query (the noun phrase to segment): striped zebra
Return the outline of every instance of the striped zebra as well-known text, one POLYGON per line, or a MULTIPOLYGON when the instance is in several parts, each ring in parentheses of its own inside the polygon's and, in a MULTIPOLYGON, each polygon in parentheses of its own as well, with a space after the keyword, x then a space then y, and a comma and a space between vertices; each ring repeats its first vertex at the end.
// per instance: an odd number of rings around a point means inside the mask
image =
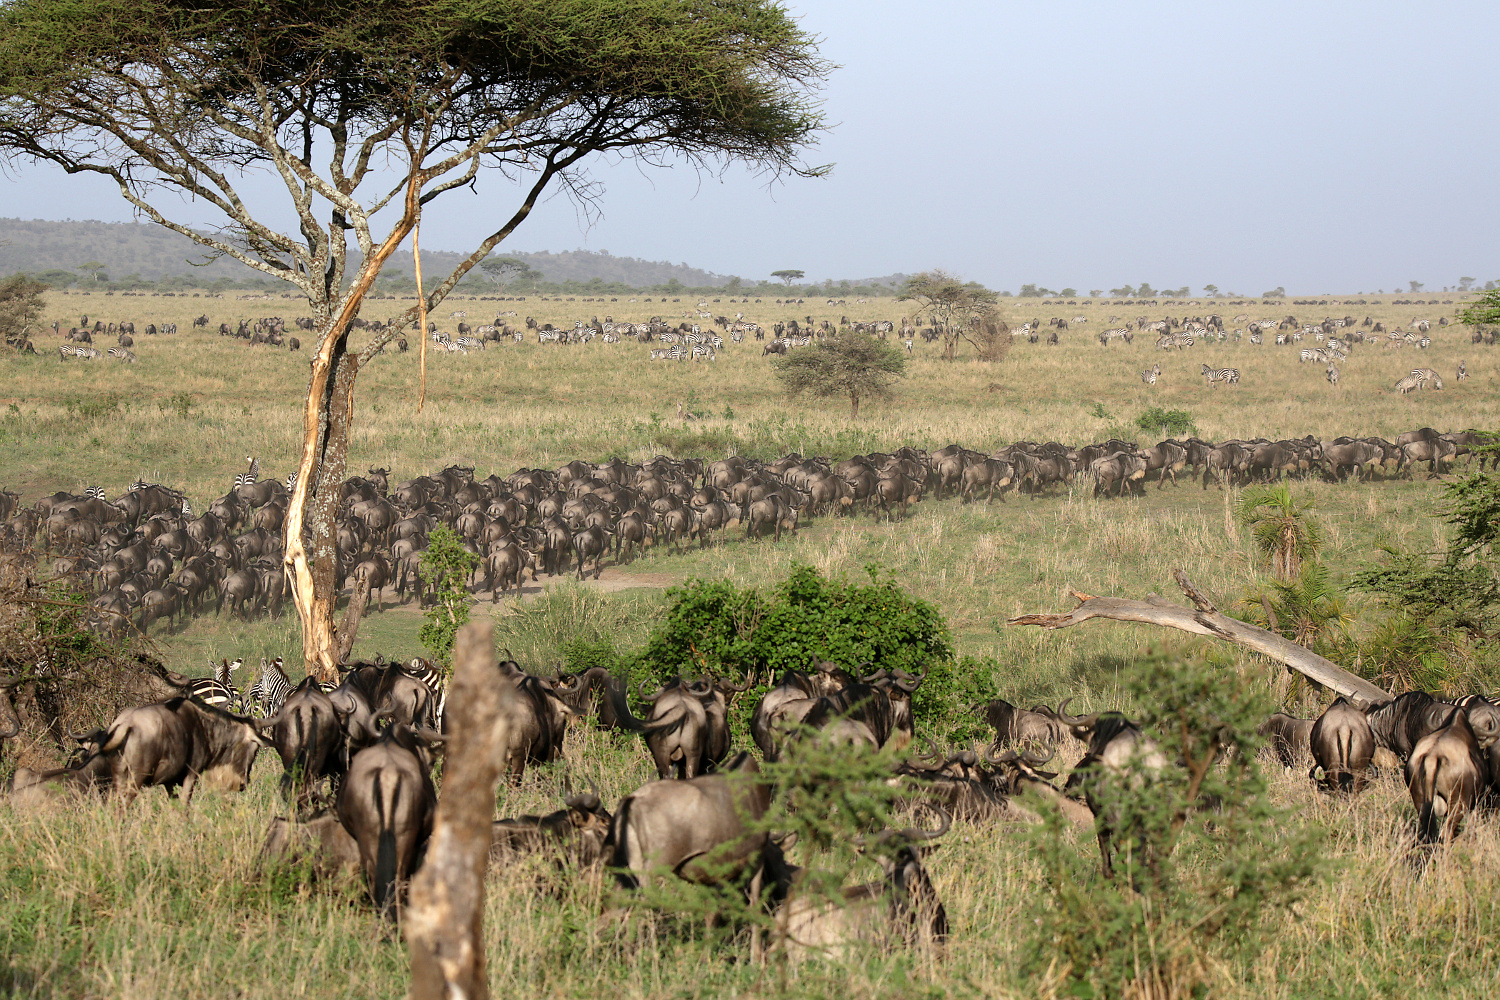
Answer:
POLYGON ((190 681, 187 690, 188 696, 207 705, 230 712, 239 713, 244 708, 240 696, 234 685, 233 672, 243 667, 243 658, 238 658, 234 661, 222 660, 218 663, 209 662, 213 673, 212 677, 194 679, 190 681))
POLYGON ((1394 390, 1404 395, 1421 388, 1419 380, 1412 376, 1405 376, 1398 380, 1393 386, 1394 390))
POLYGON ((128 364, 132 364, 137 361, 137 357, 131 351, 124 347, 116 346, 118 347, 110 347, 107 352, 110 357, 128 364))
POLYGON ((1219 382, 1236 383, 1240 382, 1240 371, 1234 368, 1214 369, 1204 363, 1201 367, 1201 374, 1207 379, 1207 383, 1210 387, 1219 382))
POLYGON ((455 342, 460 348, 464 348, 472 350, 483 350, 485 346, 483 341, 473 337, 464 336, 458 338, 455 342))
POLYGON ((1457 369, 1456 380, 1461 382, 1465 380, 1469 377, 1466 368, 1465 362, 1461 361, 1457 369))
POLYGON ((285 672, 282 658, 278 656, 268 663, 262 656, 260 673, 254 684, 244 692, 243 699, 246 706, 252 708, 256 717, 269 718, 277 713, 293 687, 285 672))
POLYGON ((1161 374, 1161 369, 1159 363, 1156 363, 1151 368, 1140 371, 1140 376, 1143 382, 1148 385, 1155 385, 1161 374))
POLYGON ((722 350, 724 347, 724 341, 722 336, 714 335, 708 342, 710 347, 715 351, 722 350))
POLYGON ((1441 390, 1444 388, 1443 382, 1435 370, 1427 368, 1413 369, 1409 375, 1417 380, 1419 388, 1427 388, 1430 384, 1433 389, 1441 390))
MULTIPOLYGON (((1424 337, 1417 342, 1418 349, 1426 349, 1431 346, 1432 342, 1430 338, 1424 337)), ((114 353, 112 349, 110 353, 114 353)))
POLYGON ((713 348, 707 344, 694 344, 691 349, 691 353, 692 361, 696 362, 701 358, 706 358, 711 361, 716 361, 716 355, 713 348))
POLYGON ((1302 349, 1299 354, 1299 362, 1322 362, 1326 363, 1329 360, 1326 353, 1322 348, 1316 349, 1302 349))
POLYGON ((429 662, 420 658, 414 658, 407 664, 398 664, 398 668, 405 674, 422 684, 430 692, 426 717, 421 722, 430 728, 440 731, 445 713, 447 688, 446 680, 440 670, 429 662))
POLYGON ((538 343, 562 343, 563 331, 554 329, 552 330, 537 330, 538 343))
POLYGON ((607 344, 616 344, 620 342, 620 336, 612 329, 607 329, 602 335, 603 342, 607 344))
POLYGON ((63 345, 59 347, 60 360, 66 360, 71 357, 83 360, 90 360, 101 356, 100 352, 94 348, 75 345, 63 345))
POLYGON ((914 338, 911 336, 905 336, 902 341, 906 353, 913 354, 914 344, 914 338))
POLYGON ((1256 345, 1263 345, 1263 335, 1260 329, 1252 325, 1248 337, 1250 343, 1256 345))
POLYGON ((524 342, 524 331, 518 329, 511 332, 513 343, 520 344, 524 342))
POLYGON ((663 348, 661 349, 650 349, 650 360, 656 361, 661 360, 668 360, 670 355, 670 349, 663 348))
POLYGON ((288 476, 285 483, 287 491, 289 495, 295 492, 298 476, 298 471, 294 469, 288 476))
POLYGON ((674 344, 665 350, 665 355, 667 360, 678 361, 683 361, 689 356, 689 352, 685 352, 681 345, 674 344))
POLYGON ((800 347, 809 346, 812 340, 811 336, 806 335, 798 337, 786 337, 785 341, 788 347, 800 347))
POLYGON ((1330 384, 1338 384, 1340 376, 1339 371, 1335 365, 1330 362, 1325 371, 1325 377, 1330 384))
POLYGON ((742 343, 744 339, 745 333, 744 329, 737 326, 730 331, 731 341, 734 343, 742 343))

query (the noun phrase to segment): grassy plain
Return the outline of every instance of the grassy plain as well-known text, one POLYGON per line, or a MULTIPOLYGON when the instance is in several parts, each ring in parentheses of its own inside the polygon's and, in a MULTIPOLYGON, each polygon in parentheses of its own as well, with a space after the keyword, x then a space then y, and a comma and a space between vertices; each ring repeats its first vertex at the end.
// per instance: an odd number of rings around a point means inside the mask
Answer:
MULTIPOLYGON (((918 343, 910 377, 889 403, 867 404, 854 424, 842 402, 787 402, 752 342, 729 347, 715 364, 649 363, 645 345, 505 346, 465 357, 429 356, 428 406, 416 414, 417 355, 385 354, 360 375, 351 473, 378 464, 402 479, 459 461, 486 472, 617 456, 815 453, 834 457, 898 445, 991 447, 1024 437, 1079 444, 1124 431, 1146 407, 1188 410, 1203 437, 1334 435, 1500 426, 1500 350, 1470 345, 1465 328, 1435 325, 1459 303, 1408 306, 1365 295, 1365 304, 1215 303, 1008 300, 1013 320, 1084 315, 1056 347, 1018 343, 1003 363, 941 362, 936 347, 918 343), (1433 320, 1431 350, 1357 345, 1336 388, 1288 347, 1226 342, 1163 355, 1147 336, 1101 348, 1093 335, 1118 320, 1211 312, 1253 319, 1366 314, 1392 328, 1420 315, 1433 320), (1417 366, 1438 369, 1448 389, 1399 397, 1389 385, 1417 366), (1198 364, 1242 369, 1241 385, 1207 389, 1198 364), (1136 374, 1159 359, 1165 376, 1150 388, 1136 374), (1460 385, 1451 376, 1461 359, 1472 377, 1460 385), (678 422, 677 402, 705 416, 678 422)), ((1178 566, 1224 602, 1260 579, 1260 561, 1227 515, 1232 493, 1185 482, 1134 500, 1093 499, 1086 490, 996 504, 924 503, 902 524, 824 517, 791 540, 652 552, 626 567, 606 566, 602 589, 557 583, 515 636, 522 659, 543 668, 574 628, 602 625, 633 646, 660 607, 660 587, 694 576, 769 583, 798 561, 857 579, 874 562, 947 615, 961 653, 996 657, 995 692, 1018 702, 1075 696, 1074 710, 1122 707, 1120 673, 1149 648, 1190 646, 1145 626, 1092 625, 1051 634, 1002 624, 1016 613, 1069 608, 1069 588, 1101 594, 1174 596, 1169 570, 1178 566)), ((263 760, 247 796, 206 796, 188 811, 150 794, 132 806, 0 814, 2 890, 0 993, 20 996, 392 996, 404 990, 404 950, 348 885, 303 886, 252 862, 266 818, 279 810, 273 762, 263 760)), ((179 323, 179 335, 136 339, 137 365, 59 363, 50 332, 37 338, 40 358, 0 357, 0 485, 36 496, 97 484, 114 496, 139 475, 185 488, 196 507, 225 491, 252 453, 273 476, 290 471, 306 376, 305 357, 188 329, 192 315, 219 321, 297 313, 296 301, 69 295, 52 295, 47 314, 68 326, 80 316, 179 323)), ((490 876, 487 929, 494 996, 1049 996, 1057 983, 1018 972, 1044 885, 1030 842, 1017 827, 957 827, 929 861, 955 932, 945 955, 869 954, 785 976, 752 968, 681 920, 643 921, 628 931, 602 917, 602 892, 522 865, 490 876)), ((1500 967, 1500 845, 1494 820, 1482 820, 1423 874, 1403 863, 1412 811, 1398 776, 1386 776, 1354 803, 1317 797, 1303 776, 1274 770, 1273 796, 1327 836, 1328 869, 1259 963, 1219 968, 1212 992, 1225 997, 1489 996, 1500 967)), ((1415 480, 1303 485, 1328 533, 1324 556, 1339 584, 1374 559, 1379 540, 1435 545, 1445 529, 1434 515, 1440 484, 1415 480)), ((243 623, 205 618, 157 639, 172 664, 199 673, 205 657, 286 653, 300 646, 293 621, 243 623)), ((565 327, 577 319, 697 316, 693 300, 666 303, 639 301, 450 301, 438 315, 467 308, 471 324, 508 309, 565 327)), ((569 736, 567 770, 616 799, 652 774, 640 745, 584 730, 569 736)), ((908 303, 782 305, 724 300, 704 309, 769 324, 787 318, 899 319, 908 303)), ((366 617, 357 652, 414 653, 416 613, 397 607, 366 617)), ((555 808, 562 787, 559 768, 500 798, 501 815, 555 808)), ((1285 679, 1247 656, 1230 657, 1233 667, 1278 696, 1285 679)), ((516 617, 505 601, 494 611, 503 629, 516 617)))

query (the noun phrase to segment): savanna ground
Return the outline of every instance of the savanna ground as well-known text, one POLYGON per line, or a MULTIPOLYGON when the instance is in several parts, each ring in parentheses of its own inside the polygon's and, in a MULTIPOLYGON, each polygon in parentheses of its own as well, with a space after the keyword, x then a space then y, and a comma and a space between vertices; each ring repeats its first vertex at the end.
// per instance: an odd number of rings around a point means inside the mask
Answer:
MULTIPOLYGON (((1019 342, 1002 363, 941 362, 937 346, 918 342, 909 377, 890 401, 865 403, 853 424, 845 400, 787 402, 753 342, 729 346, 714 364, 649 363, 645 344, 507 345, 465 357, 429 355, 427 405, 417 414, 417 352, 385 354, 360 374, 350 472, 388 465, 394 481, 462 462, 483 474, 611 457, 819 454, 834 458, 906 444, 986 449, 1021 438, 1075 443, 1138 434, 1133 419, 1149 406, 1187 410, 1203 438, 1397 433, 1420 427, 1500 427, 1500 349, 1471 345, 1465 327, 1437 327, 1459 296, 1419 294, 1453 303, 1396 306, 1387 295, 1326 298, 1327 305, 1088 301, 1004 300, 1013 321, 1087 315, 1054 346, 1019 342), (1149 334, 1101 348, 1093 335, 1129 318, 1214 313, 1258 319, 1368 315, 1394 329, 1418 315, 1432 320, 1432 349, 1356 345, 1336 387, 1288 346, 1202 343, 1183 352, 1156 352, 1149 334), (1389 386, 1414 366, 1438 369, 1448 388, 1400 397, 1389 386), (1206 388, 1198 364, 1241 369, 1241 385, 1206 388), (1165 374, 1152 388, 1137 373, 1158 360, 1165 374), (1472 378, 1452 379, 1464 359, 1472 378), (678 402, 698 418, 678 421, 678 402)), ((1096 594, 1175 596, 1174 567, 1227 605, 1264 577, 1260 560, 1229 514, 1233 492, 1187 482, 1131 500, 1095 499, 1085 489, 995 504, 921 503, 904 523, 825 517, 782 542, 652 551, 626 567, 606 566, 601 587, 547 581, 549 592, 491 612, 521 662, 545 671, 573 635, 606 633, 623 649, 639 644, 662 607, 662 587, 694 576, 769 584, 798 562, 858 580, 871 563, 943 612, 960 653, 994 658, 993 692, 1021 704, 1075 697, 1071 711, 1132 707, 1120 679, 1150 649, 1183 656, 1201 645, 1141 626, 1095 624, 1054 633, 1005 626, 1009 616, 1070 608, 1069 588, 1096 594)), ((405 949, 363 904, 357 884, 312 886, 254 864, 265 819, 279 811, 274 761, 265 760, 246 796, 204 795, 188 811, 151 794, 132 804, 0 814, 4 896, 2 988, 12 996, 392 996, 405 990, 405 949)), ((185 489, 196 508, 224 492, 252 453, 271 476, 293 469, 306 356, 189 330, 199 312, 218 322, 299 312, 295 299, 242 300, 54 293, 46 316, 67 326, 89 317, 179 323, 178 335, 135 338, 139 364, 58 362, 50 331, 38 337, 39 358, 0 357, 0 484, 30 498, 100 484, 114 497, 139 475, 185 489)), ((1019 972, 1044 891, 1032 834, 1016 827, 957 825, 927 861, 954 929, 942 956, 881 950, 792 972, 753 968, 690 920, 604 920, 608 891, 523 865, 491 874, 486 928, 494 995, 599 996, 1041 995, 1057 990, 1057 977, 1019 972)), ((1254 962, 1216 966, 1209 988, 1220 996, 1490 996, 1498 973, 1500 845, 1494 820, 1481 820, 1422 872, 1405 863, 1412 809, 1398 775, 1384 775, 1354 803, 1319 797, 1304 777, 1272 767, 1272 797, 1292 812, 1287 827, 1325 830, 1325 868, 1267 952, 1254 962)), ((1323 558, 1339 587, 1377 558, 1380 541, 1437 548, 1446 530, 1435 514, 1441 484, 1414 480, 1295 484, 1326 530, 1323 558)), ((571 734, 565 762, 500 795, 498 815, 556 808, 565 771, 614 801, 653 774, 640 743, 583 729, 571 734)), ((202 674, 207 658, 288 654, 301 647, 294 618, 246 623, 209 616, 154 638, 173 667, 202 674)), ((576 319, 696 318, 695 302, 571 300, 449 301, 434 318, 465 308, 473 325, 509 309, 566 327, 576 319)), ((703 310, 768 324, 790 318, 900 319, 909 302, 786 305, 723 298, 703 310)), ((366 616, 355 653, 417 653, 415 610, 391 607, 366 616)), ((1253 658, 1221 651, 1221 662, 1277 701, 1286 696, 1284 675, 1253 658)), ((1354 629, 1371 609, 1354 598, 1354 629)))

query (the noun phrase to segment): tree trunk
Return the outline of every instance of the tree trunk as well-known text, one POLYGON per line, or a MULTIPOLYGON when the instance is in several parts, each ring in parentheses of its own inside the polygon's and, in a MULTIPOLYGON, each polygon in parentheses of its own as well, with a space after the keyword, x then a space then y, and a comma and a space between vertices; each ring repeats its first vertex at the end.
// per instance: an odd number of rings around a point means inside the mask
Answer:
POLYGON ((859 407, 859 397, 857 392, 850 392, 851 408, 851 419, 857 419, 859 407))
POLYGON ((1179 570, 1173 570, 1174 577, 1196 607, 1189 608, 1169 603, 1152 594, 1144 601, 1094 596, 1073 592, 1081 602, 1070 614, 1038 614, 1021 616, 1010 620, 1009 624, 1036 625, 1046 629, 1064 628, 1094 618, 1139 622, 1165 626, 1238 644, 1270 657, 1303 674, 1316 683, 1347 696, 1355 696, 1373 703, 1382 703, 1391 699, 1390 694, 1311 651, 1281 636, 1220 614, 1204 594, 1179 570))
POLYGON ((509 736, 513 685, 500 674, 495 661, 491 624, 476 621, 464 627, 457 636, 448 710, 450 725, 445 774, 425 862, 413 880, 403 921, 411 959, 410 1000, 488 1000, 483 941, 484 880, 492 837, 491 828, 500 765, 509 736))
MULTIPOLYGON (((311 375, 304 413, 302 453, 295 490, 289 500, 285 529, 284 563, 290 590, 302 625, 305 672, 324 682, 335 682, 341 655, 335 625, 337 562, 335 518, 345 472, 349 437, 353 422, 353 392, 359 359, 347 349, 350 326, 385 262, 412 230, 419 215, 419 175, 413 174, 409 179, 404 215, 378 250, 365 261, 355 281, 320 330, 317 350, 311 360, 311 375)), ((346 648, 353 648, 353 634, 346 636, 346 648)))

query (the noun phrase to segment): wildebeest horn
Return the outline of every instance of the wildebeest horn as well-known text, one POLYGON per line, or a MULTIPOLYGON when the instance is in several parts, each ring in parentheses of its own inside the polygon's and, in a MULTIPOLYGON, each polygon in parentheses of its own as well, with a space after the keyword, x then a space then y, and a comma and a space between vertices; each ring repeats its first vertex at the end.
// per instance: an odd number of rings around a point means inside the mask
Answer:
POLYGON ((896 678, 892 681, 894 685, 909 694, 914 693, 921 685, 925 679, 925 675, 916 675, 911 679, 896 678))
POLYGON ((1070 698, 1063 702, 1056 713, 1059 720, 1072 727, 1079 728, 1093 728, 1101 713, 1096 712, 1086 716, 1070 716, 1065 713, 1066 706, 1074 699, 1070 698))
POLYGON ((1008 750, 998 756, 994 754, 995 747, 992 746, 985 751, 983 757, 985 761, 993 766, 998 766, 1004 764, 1013 762, 1021 758, 1020 752, 1013 750, 1008 750))
POLYGON ((1056 755, 1055 747, 1047 748, 1045 756, 1039 756, 1042 750, 1039 746, 1023 751, 1021 758, 1026 764, 1032 767, 1039 767, 1051 761, 1056 755))
POLYGON ((952 816, 950 812, 941 806, 933 806, 932 810, 940 816, 942 821, 941 825, 937 830, 929 831, 916 828, 908 828, 900 832, 902 837, 909 839, 931 840, 940 837, 950 829, 952 822, 952 816))
POLYGON ((638 686, 637 694, 639 700, 646 702, 653 702, 662 696, 666 690, 666 685, 660 686, 655 693, 649 695, 645 694, 645 688, 649 681, 642 681, 638 686))
POLYGON ((747 679, 744 683, 737 685, 731 681, 725 680, 719 680, 717 683, 721 690, 728 692, 742 692, 746 690, 750 687, 750 681, 747 679))
POLYGON ((973 768, 977 766, 979 759, 978 755, 972 750, 964 750, 955 753, 949 757, 945 763, 950 764, 958 763, 967 768, 973 768))
POLYGON ((929 737, 924 737, 924 743, 927 751, 916 755, 918 759, 929 760, 937 760, 941 758, 941 752, 933 740, 929 737))

